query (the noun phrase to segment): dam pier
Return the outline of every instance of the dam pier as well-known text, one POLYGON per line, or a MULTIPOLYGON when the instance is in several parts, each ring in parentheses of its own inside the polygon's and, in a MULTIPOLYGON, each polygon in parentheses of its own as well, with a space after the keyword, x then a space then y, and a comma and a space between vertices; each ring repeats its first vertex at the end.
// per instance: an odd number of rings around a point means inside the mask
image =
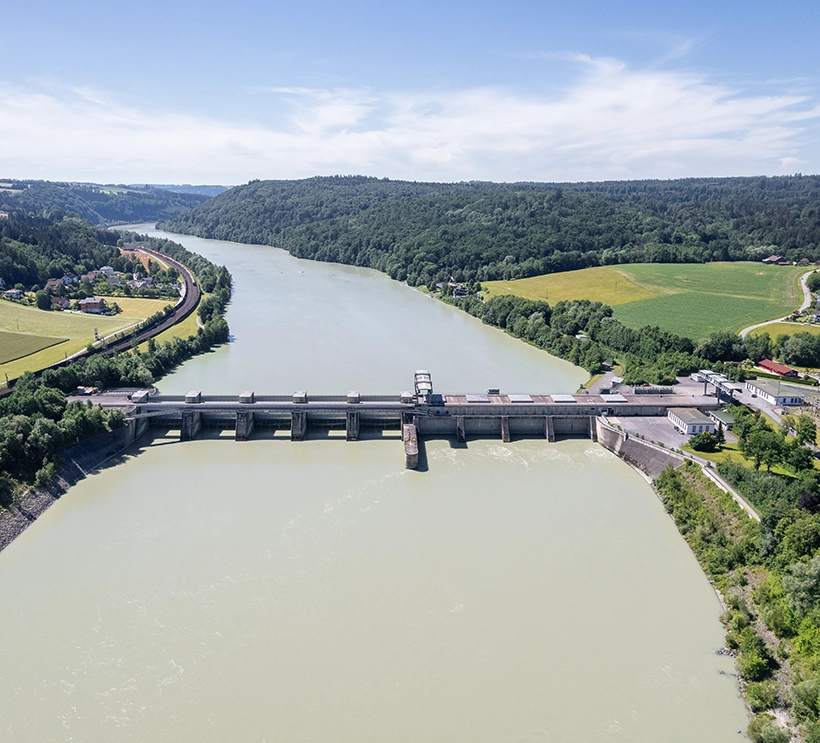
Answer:
POLYGON ((203 427, 235 430, 235 441, 248 441, 257 429, 287 430, 292 441, 302 441, 313 431, 344 430, 346 441, 356 441, 367 432, 395 431, 404 443, 406 467, 413 469, 418 467, 419 444, 422 437, 453 437, 459 442, 477 438, 496 438, 506 443, 517 437, 540 438, 553 443, 557 437, 582 436, 597 441, 603 429, 612 429, 607 423, 607 416, 666 416, 669 408, 695 407, 701 410, 717 409, 721 404, 718 397, 710 395, 676 394, 672 388, 659 388, 656 394, 616 392, 609 394, 543 394, 503 393, 498 389, 490 389, 485 393, 438 394, 434 392, 430 373, 420 370, 414 377, 414 389, 397 395, 364 395, 352 390, 345 395, 310 395, 304 390, 288 395, 258 395, 253 391, 245 391, 237 395, 207 395, 197 390, 184 395, 154 394, 153 390, 106 392, 90 396, 93 403, 123 409, 137 439, 151 426, 180 429, 180 441, 188 441, 197 437, 203 427))

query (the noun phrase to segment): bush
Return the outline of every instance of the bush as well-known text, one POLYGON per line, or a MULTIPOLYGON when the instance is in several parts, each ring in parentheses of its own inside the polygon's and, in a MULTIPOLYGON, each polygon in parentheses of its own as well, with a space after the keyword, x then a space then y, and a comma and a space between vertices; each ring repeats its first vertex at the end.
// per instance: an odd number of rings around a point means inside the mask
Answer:
POLYGON ((35 481, 35 485, 40 486, 48 484, 53 479, 55 472, 55 464, 52 462, 46 462, 43 467, 36 472, 35 481))
POLYGON ((791 739, 791 733, 775 725, 772 716, 768 714, 758 714, 750 724, 747 731, 750 739, 755 743, 788 743, 791 739))
POLYGON ((760 712, 771 709, 776 706, 778 697, 777 686, 774 681, 770 680, 769 681, 757 682, 747 684, 745 691, 746 698, 753 712, 760 712))
POLYGON ((812 721, 816 720, 820 711, 820 678, 813 678, 795 685, 793 692, 794 704, 794 712, 797 719, 801 721, 812 721))

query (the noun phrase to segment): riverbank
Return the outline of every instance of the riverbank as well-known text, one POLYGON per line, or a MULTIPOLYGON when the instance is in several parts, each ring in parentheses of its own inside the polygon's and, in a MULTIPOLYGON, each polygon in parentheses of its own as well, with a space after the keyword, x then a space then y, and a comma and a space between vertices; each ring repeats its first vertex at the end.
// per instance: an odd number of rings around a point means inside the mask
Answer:
POLYGON ((14 504, 0 512, 0 552, 19 536, 72 487, 113 458, 117 456, 134 443, 136 439, 136 422, 128 421, 124 427, 101 434, 67 448, 60 453, 61 463, 57 468, 50 484, 29 488, 18 503, 14 504))

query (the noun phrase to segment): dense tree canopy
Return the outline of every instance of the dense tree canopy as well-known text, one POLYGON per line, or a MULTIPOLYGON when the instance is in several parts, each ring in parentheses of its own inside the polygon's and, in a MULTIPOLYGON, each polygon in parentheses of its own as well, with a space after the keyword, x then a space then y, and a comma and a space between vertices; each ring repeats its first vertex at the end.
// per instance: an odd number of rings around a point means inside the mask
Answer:
POLYGON ((287 181, 256 181, 230 190, 187 212, 159 223, 163 229, 205 237, 281 246, 300 257, 372 267, 414 285, 429 285, 452 278, 461 282, 516 278, 599 265, 638 262, 693 262, 759 259, 775 252, 792 259, 820 257, 820 177, 738 178, 567 184, 419 183, 351 176, 287 181))
POLYGON ((133 223, 151 221, 171 217, 200 203, 208 198, 205 194, 175 192, 167 189, 152 187, 106 187, 93 184, 78 184, 42 181, 20 181, 11 183, 11 188, 0 188, 0 209, 24 215, 39 215, 53 207, 57 207, 96 224, 133 223))

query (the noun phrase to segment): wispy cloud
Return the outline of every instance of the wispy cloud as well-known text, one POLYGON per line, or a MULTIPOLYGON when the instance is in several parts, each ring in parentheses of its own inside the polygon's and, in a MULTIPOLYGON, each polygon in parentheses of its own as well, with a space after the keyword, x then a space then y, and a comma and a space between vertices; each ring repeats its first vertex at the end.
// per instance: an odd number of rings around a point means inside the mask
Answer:
POLYGON ((254 178, 300 177, 323 173, 363 173, 415 179, 567 180, 775 173, 800 164, 817 171, 818 144, 807 132, 820 115, 820 104, 803 94, 764 95, 735 90, 692 73, 631 69, 620 60, 574 55, 573 62, 581 75, 558 94, 541 97, 495 87, 445 91, 385 92, 364 89, 256 88, 255 92, 269 94, 271 116, 285 125, 217 120, 176 113, 146 111, 123 106, 107 93, 77 88, 58 95, 53 91, 0 87, 0 176, 103 181, 198 182, 238 183, 254 178))

